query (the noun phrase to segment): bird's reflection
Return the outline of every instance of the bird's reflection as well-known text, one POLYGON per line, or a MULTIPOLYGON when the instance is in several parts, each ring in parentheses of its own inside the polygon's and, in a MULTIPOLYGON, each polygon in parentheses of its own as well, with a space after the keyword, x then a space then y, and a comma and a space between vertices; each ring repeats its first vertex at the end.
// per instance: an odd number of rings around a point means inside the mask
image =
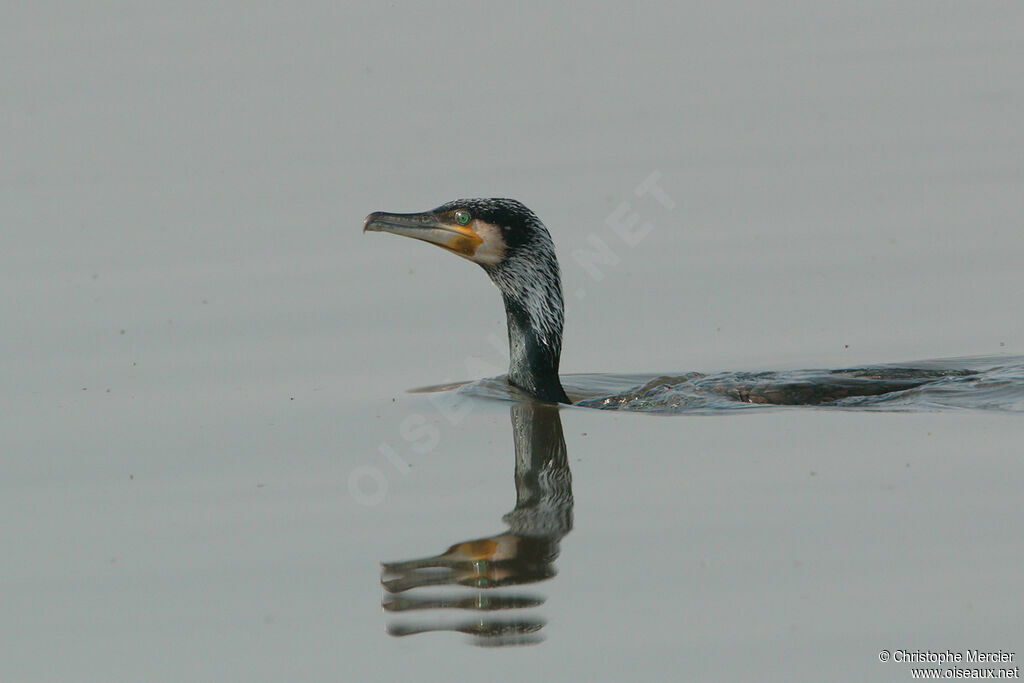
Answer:
POLYGON ((382 607, 391 614, 403 614, 389 623, 386 631, 396 637, 432 631, 455 631, 472 635, 474 644, 492 646, 532 644, 543 639, 539 633, 545 623, 535 612, 512 612, 516 617, 498 616, 510 610, 523 610, 543 605, 544 596, 500 589, 540 582, 555 575, 554 562, 559 552, 559 542, 572 528, 573 497, 564 436, 557 406, 530 402, 510 408, 514 439, 516 507, 502 518, 509 529, 493 536, 456 543, 439 555, 406 561, 382 563, 381 583, 385 591, 382 607), (437 586, 458 587, 454 592, 429 596, 407 592, 437 586), (447 608, 477 614, 472 617, 444 617, 432 615, 447 608), (431 615, 429 621, 413 621, 405 614, 411 612, 431 615))

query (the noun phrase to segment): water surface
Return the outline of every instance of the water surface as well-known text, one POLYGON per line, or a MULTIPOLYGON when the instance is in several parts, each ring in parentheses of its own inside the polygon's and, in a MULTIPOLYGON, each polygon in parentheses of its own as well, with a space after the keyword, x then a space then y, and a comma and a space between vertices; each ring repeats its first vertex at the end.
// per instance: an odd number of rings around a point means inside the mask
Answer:
POLYGON ((716 373, 861 368, 915 359, 1024 354, 1022 138, 1022 4, 822 3, 580 7, 564 3, 418 5, 320 2, 6 4, 1 19, 0 196, 0 679, 7 681, 304 680, 520 680, 524 671, 547 680, 908 680, 907 666, 877 661, 880 649, 1001 648, 1021 654, 1023 422, 995 380, 985 385, 997 410, 933 410, 943 395, 916 396, 910 410, 751 407, 661 419, 629 410, 558 409, 565 451, 517 442, 513 401, 488 398, 506 365, 500 296, 477 268, 419 243, 363 238, 360 222, 373 209, 421 210, 460 196, 513 196, 534 209, 550 229, 562 262, 567 303, 563 365, 570 395, 611 397, 667 371, 715 379, 716 373), (464 583, 387 592, 381 564, 433 557, 469 540, 506 564, 450 567, 464 583), (470 379, 473 390, 409 395, 408 388, 470 379), (644 238, 627 242, 615 227, 634 216, 644 238), (485 590, 478 579, 548 578, 485 590), (571 473, 571 531, 562 478, 530 473, 571 473), (637 192, 654 178, 665 195, 637 192))

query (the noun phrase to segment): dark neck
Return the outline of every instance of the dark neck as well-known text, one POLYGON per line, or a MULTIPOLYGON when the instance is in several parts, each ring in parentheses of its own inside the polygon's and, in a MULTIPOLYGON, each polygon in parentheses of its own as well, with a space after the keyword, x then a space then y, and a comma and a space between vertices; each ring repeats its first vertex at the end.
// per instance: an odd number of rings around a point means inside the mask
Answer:
POLYGON ((518 300, 503 293, 507 319, 510 353, 509 382, 540 400, 566 404, 570 403, 558 376, 561 346, 561 325, 545 333, 532 325, 525 308, 518 300))

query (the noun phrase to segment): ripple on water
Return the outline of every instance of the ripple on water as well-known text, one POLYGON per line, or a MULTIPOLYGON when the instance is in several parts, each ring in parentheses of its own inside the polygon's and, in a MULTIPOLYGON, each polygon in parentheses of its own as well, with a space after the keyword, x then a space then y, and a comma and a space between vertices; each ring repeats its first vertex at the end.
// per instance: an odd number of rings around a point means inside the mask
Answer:
MULTIPOLYGON (((1024 412, 1024 356, 1009 357, 976 357, 869 366, 837 370, 810 370, 767 372, 740 372, 665 374, 579 374, 562 376, 563 385, 576 406, 606 410, 620 410, 668 415, 721 413, 784 406, 816 406, 837 409, 888 411, 924 411, 965 409, 1024 412)), ((465 383, 428 388, 421 391, 456 390, 459 394, 495 400, 514 401, 530 400, 528 396, 510 384, 502 376, 465 383)))

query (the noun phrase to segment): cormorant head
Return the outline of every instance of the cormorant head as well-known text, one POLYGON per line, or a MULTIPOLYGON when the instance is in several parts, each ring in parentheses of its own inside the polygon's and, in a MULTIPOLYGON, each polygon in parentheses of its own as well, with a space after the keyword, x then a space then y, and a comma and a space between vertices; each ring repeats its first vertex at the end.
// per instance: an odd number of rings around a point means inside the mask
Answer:
POLYGON ((478 198, 452 201, 430 211, 408 214, 377 212, 370 214, 364 221, 363 231, 383 231, 410 237, 435 244, 482 266, 487 270, 498 268, 518 258, 531 256, 534 251, 546 249, 553 252, 550 237, 545 227, 533 212, 516 199, 478 198))
MULTIPOLYGON (((365 218, 363 230, 389 232, 432 243, 482 266, 502 292, 505 298, 517 301, 525 308, 557 309, 559 336, 561 332, 562 301, 559 269, 550 234, 538 217, 522 203, 514 199, 488 198, 454 200, 430 211, 410 214, 375 212, 365 218)), ((543 321, 534 319, 538 327, 551 327, 543 321)))
POLYGON ((482 266, 502 293, 509 325, 511 362, 509 378, 513 383, 546 400, 568 402, 557 379, 563 324, 563 302, 558 264, 550 234, 537 216, 518 200, 499 198, 457 199, 430 211, 408 214, 376 212, 366 217, 362 230, 388 232, 430 242, 482 266))

